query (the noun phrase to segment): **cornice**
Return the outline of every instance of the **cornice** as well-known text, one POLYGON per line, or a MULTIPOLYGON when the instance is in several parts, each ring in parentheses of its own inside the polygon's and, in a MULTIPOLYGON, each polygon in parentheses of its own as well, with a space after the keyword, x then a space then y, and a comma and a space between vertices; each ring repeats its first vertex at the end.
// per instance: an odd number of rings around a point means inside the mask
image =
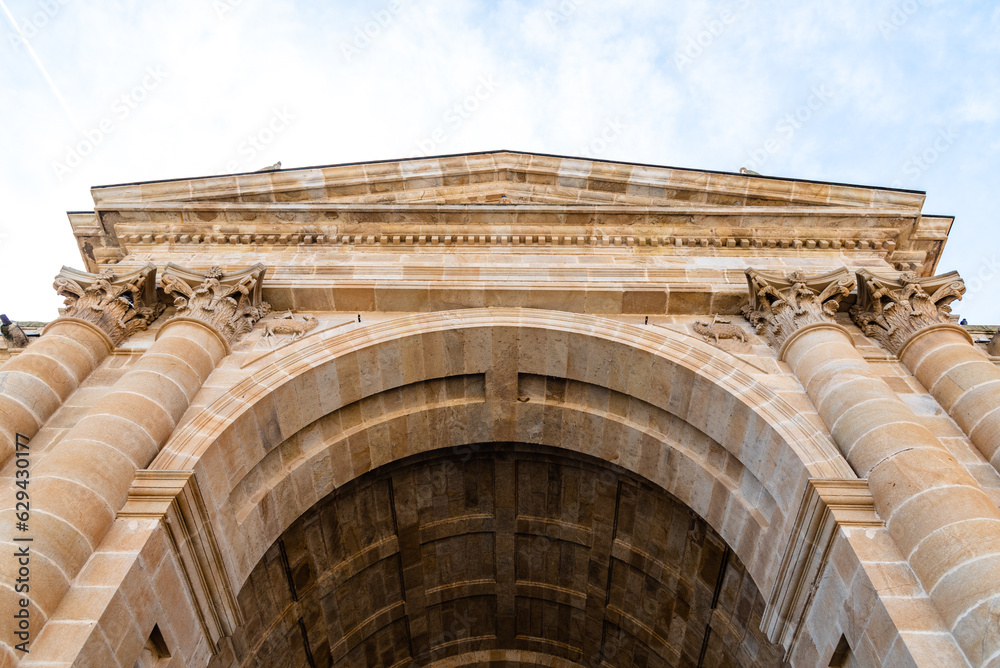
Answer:
POLYGON ((922 207, 925 195, 920 192, 679 168, 507 151, 334 165, 95 187, 92 191, 95 203, 100 206, 111 201, 163 201, 242 196, 281 195, 294 191, 331 196, 352 196, 404 190, 418 190, 455 185, 472 185, 492 182, 560 186, 603 193, 635 193, 666 197, 669 191, 682 190, 729 197, 769 198, 823 205, 906 207, 917 212, 922 207))
POLYGON ((287 247, 359 248, 411 252, 466 246, 562 253, 604 249, 673 254, 741 255, 749 250, 773 249, 776 253, 862 253, 861 258, 878 257, 897 270, 930 275, 939 259, 953 219, 921 214, 925 195, 919 192, 502 151, 487 153, 341 165, 94 187, 95 212, 76 212, 69 216, 87 269, 118 262, 130 255, 182 247, 185 251, 220 252, 222 246, 239 246, 260 254, 287 247))

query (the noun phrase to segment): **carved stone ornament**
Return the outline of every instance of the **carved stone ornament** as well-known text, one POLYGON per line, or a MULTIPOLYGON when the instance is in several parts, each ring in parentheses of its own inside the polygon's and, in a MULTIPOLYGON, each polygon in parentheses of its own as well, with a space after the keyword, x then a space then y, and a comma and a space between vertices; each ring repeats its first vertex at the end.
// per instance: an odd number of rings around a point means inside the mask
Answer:
POLYGON ((787 276, 762 272, 748 267, 746 271, 750 295, 749 303, 742 308, 743 314, 756 328, 758 334, 765 337, 773 347, 780 348, 791 335, 808 324, 832 322, 843 298, 849 295, 855 285, 855 278, 846 268, 810 278, 796 270, 787 276))
POLYGON ((64 316, 80 319, 93 323, 108 335, 116 347, 133 333, 144 330, 165 308, 156 298, 156 265, 148 264, 139 270, 118 276, 110 266, 97 274, 80 271, 64 266, 54 281, 53 288, 66 299, 64 316))
POLYGON ((708 343, 714 339, 715 344, 718 345, 721 339, 736 339, 745 343, 747 340, 747 334, 738 326, 734 325, 728 320, 722 319, 715 315, 710 323, 706 323, 699 321, 695 321, 693 327, 696 333, 700 334, 708 343))
POLYGON ((996 356, 1000 356, 1000 331, 998 331, 992 338, 987 345, 987 352, 991 355, 996 356))
POLYGON ((166 294, 174 296, 175 316, 198 319, 214 327, 230 345, 249 332, 255 323, 270 311, 270 305, 261 299, 262 281, 267 267, 259 263, 239 272, 226 274, 218 267, 213 267, 204 274, 196 273, 170 263, 166 268, 161 279, 161 287, 166 294))
POLYGON ((896 276, 884 276, 875 274, 867 270, 859 270, 857 274, 858 286, 858 301, 851 309, 851 316, 866 335, 876 340, 893 354, 897 354, 904 342, 921 329, 936 324, 950 324, 954 322, 951 311, 950 303, 961 298, 965 291, 965 286, 957 271, 933 277, 920 278, 911 272, 904 272, 896 276))

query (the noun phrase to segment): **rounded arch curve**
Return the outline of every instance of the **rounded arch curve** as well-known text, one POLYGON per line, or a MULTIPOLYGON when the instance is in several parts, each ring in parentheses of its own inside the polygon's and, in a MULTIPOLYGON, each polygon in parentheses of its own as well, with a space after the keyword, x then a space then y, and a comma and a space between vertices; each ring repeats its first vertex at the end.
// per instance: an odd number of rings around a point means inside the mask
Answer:
POLYGON ((150 467, 154 469, 194 469, 208 498, 234 586, 237 591, 261 555, 293 520, 326 492, 375 468, 417 452, 413 435, 424 434, 423 449, 517 440, 589 453, 635 473, 691 504, 728 540, 763 593, 769 591, 787 532, 808 478, 850 478, 855 476, 827 436, 774 392, 744 370, 747 364, 697 339, 659 328, 639 327, 593 316, 531 309, 490 308, 428 313, 404 317, 322 340, 314 336, 288 348, 269 365, 234 387, 181 427, 150 467), (758 554, 759 544, 774 547, 758 554))

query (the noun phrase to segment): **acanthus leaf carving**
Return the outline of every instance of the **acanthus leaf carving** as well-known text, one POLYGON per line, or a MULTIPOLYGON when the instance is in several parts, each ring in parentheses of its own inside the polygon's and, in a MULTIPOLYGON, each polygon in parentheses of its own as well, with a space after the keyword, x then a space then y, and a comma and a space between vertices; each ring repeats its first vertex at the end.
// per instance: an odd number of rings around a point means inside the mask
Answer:
POLYGON ((743 314, 756 328, 758 335, 764 336, 773 347, 780 348, 791 335, 806 325, 827 322, 832 323, 843 298, 847 297, 854 288, 855 279, 846 268, 808 278, 802 271, 794 271, 787 275, 767 273, 749 267, 746 271, 750 295, 749 301, 742 309, 743 314))
POLYGON ((187 317, 201 320, 216 329, 230 345, 250 331, 255 323, 270 312, 270 305, 261 299, 263 278, 267 268, 261 262, 239 272, 226 274, 216 265, 203 274, 191 271, 171 263, 166 268, 161 279, 161 287, 166 294, 174 296, 175 317, 187 317))
POLYGON ((951 303, 961 298, 965 291, 965 285, 958 273, 954 272, 932 277, 922 278, 911 272, 904 272, 894 276, 879 275, 866 270, 859 270, 857 274, 859 290, 857 303, 851 310, 851 316, 864 333, 877 341, 890 352, 897 354, 906 340, 918 331, 935 324, 953 324, 955 319, 951 313, 951 303))
POLYGON ((135 332, 144 330, 162 313, 164 306, 156 299, 156 265, 148 264, 135 271, 120 276, 109 266, 96 275, 64 266, 54 280, 53 287, 65 300, 64 316, 84 320, 97 326, 109 336, 116 347, 135 332))

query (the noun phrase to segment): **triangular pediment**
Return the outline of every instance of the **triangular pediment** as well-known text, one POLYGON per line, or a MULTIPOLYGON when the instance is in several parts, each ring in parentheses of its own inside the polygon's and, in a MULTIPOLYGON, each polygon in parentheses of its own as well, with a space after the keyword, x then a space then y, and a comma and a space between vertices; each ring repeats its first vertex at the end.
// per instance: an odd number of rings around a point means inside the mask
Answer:
POLYGON ((753 207, 850 207, 919 210, 923 203, 923 193, 755 176, 503 151, 476 154, 302 168, 97 187, 93 189, 96 206, 131 203, 231 203, 238 204, 299 203, 348 205, 479 204, 554 205, 558 206, 753 207))
POLYGON ((930 275, 940 255, 953 219, 922 214, 923 192, 504 151, 311 167, 93 187, 94 211, 73 213, 69 216, 88 269, 121 260, 131 248, 145 253, 182 247, 201 252, 236 245, 255 248, 347 248, 390 253, 405 249, 496 248, 569 254, 569 247, 664 253, 740 254, 761 252, 810 253, 824 258, 845 253, 873 256, 895 267, 930 275))

